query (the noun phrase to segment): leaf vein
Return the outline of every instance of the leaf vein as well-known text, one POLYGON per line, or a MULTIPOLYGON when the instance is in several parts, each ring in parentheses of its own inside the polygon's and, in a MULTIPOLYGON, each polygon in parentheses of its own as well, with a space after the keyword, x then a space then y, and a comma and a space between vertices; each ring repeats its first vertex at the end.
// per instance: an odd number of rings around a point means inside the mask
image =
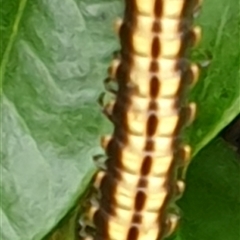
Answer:
POLYGON ((11 52, 13 44, 18 32, 19 26, 24 10, 26 6, 27 0, 21 0, 19 6, 15 21, 14 22, 11 35, 5 51, 3 55, 3 58, 0 67, 0 75, 1 93, 2 91, 2 86, 4 78, 6 68, 9 58, 9 56, 11 52))

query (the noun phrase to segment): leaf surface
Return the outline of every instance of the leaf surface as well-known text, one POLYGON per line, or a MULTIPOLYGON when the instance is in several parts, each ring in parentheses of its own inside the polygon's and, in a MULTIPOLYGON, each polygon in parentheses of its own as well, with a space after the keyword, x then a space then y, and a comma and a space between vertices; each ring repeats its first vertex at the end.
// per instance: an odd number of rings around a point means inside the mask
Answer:
MULTIPOLYGON (((106 132, 110 132, 111 126, 102 115, 96 101, 103 88, 102 80, 106 77, 106 71, 113 53, 119 46, 112 27, 115 17, 122 13, 122 1, 72 0, 61 1, 53 0, 37 0, 33 1, 21 0, 6 0, 2 2, 0 26, 2 41, 0 64, 2 86, 1 101, 3 143, 1 151, 1 191, 2 195, 0 213, 2 217, 1 231, 3 240, 41 240, 66 215, 76 202, 78 198, 86 189, 95 170, 91 156, 102 152, 98 138, 106 132)), ((237 24, 239 23, 237 0, 233 0, 220 4, 219 0, 205 0, 202 14, 198 22, 203 26, 204 36, 201 46, 195 50, 194 57, 205 60, 209 51, 212 59, 210 67, 204 70, 199 84, 193 92, 193 97, 199 106, 199 112, 196 122, 190 129, 188 135, 196 153, 204 146, 227 124, 238 114, 239 94, 238 90, 239 78, 239 48, 237 24)))
POLYGON ((176 234, 167 240, 223 240, 227 239, 236 240, 240 239, 240 233, 239 229, 240 223, 240 156, 236 153, 220 138, 216 138, 204 148, 193 159, 188 171, 186 178, 186 190, 182 198, 178 203, 182 213, 181 225, 176 234))
POLYGON ((193 54, 193 59, 202 65, 208 65, 201 68, 201 78, 192 93, 191 99, 197 103, 198 108, 196 120, 187 132, 189 141, 194 149, 194 155, 206 145, 227 125, 240 113, 240 46, 239 42, 240 36, 240 14, 237 0, 224 1, 214 0, 204 0, 200 16, 197 22, 202 27, 203 35, 199 48, 193 54))
POLYGON ((179 204, 183 212, 183 217, 182 226, 180 230, 180 235, 183 240, 223 240, 227 239, 236 240, 240 239, 240 230, 239 232, 240 221, 240 156, 231 149, 222 139, 216 137, 210 144, 200 151, 198 155, 194 158, 187 175, 186 181, 187 187, 184 195, 179 204))
POLYGON ((106 66, 110 60, 111 53, 115 50, 117 45, 114 39, 114 35, 109 30, 118 10, 116 2, 95 3, 91 1, 62 1, 60 5, 57 0, 21 1, 10 0, 3 3, 1 29, 4 36, 3 41, 4 51, 1 57, 1 79, 3 83, 2 102, 2 134, 4 141, 2 145, 1 176, 1 210, 2 222, 1 226, 2 240, 38 240, 43 238, 65 215, 73 206, 80 195, 84 192, 95 169, 91 158, 96 154, 102 152, 99 143, 99 136, 108 128, 97 104, 97 97, 103 89, 101 80, 106 76, 106 66))

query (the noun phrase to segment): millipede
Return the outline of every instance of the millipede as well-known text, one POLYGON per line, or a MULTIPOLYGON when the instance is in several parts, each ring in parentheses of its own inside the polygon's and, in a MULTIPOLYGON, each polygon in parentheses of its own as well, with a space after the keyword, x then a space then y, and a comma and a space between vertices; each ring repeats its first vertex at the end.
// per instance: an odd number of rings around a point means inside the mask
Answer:
POLYGON ((107 86, 112 83, 117 83, 117 89, 108 88, 116 98, 104 106, 104 112, 114 125, 112 136, 103 137, 102 144, 107 156, 103 168, 95 175, 94 184, 95 193, 90 201, 91 205, 81 222, 82 228, 80 235, 81 239, 88 240, 161 240, 172 234, 177 225, 180 215, 175 203, 184 191, 184 172, 190 157, 191 148, 183 143, 182 130, 194 120, 196 108, 194 103, 187 102, 188 91, 198 79, 199 69, 196 64, 191 64, 188 58, 188 50, 197 44, 201 34, 200 27, 194 27, 193 20, 201 5, 200 0, 125 0, 125 8, 123 20, 117 21, 116 28, 120 39, 121 49, 109 68, 109 75, 105 82, 107 86))

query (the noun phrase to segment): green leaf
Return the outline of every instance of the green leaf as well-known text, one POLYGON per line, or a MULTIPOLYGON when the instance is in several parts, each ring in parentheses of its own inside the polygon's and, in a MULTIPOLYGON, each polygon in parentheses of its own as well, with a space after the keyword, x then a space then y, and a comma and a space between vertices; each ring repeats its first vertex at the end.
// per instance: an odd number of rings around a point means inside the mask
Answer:
MULTIPOLYGON (((122 0, 74 0, 70 1, 44 0, 6 0, 1 2, 1 21, 0 26, 2 41, 0 64, 2 89, 1 98, 2 126, 2 134, 4 141, 2 145, 1 174, 1 240, 42 240, 69 211, 86 189, 95 169, 91 157, 102 152, 99 143, 100 136, 107 132, 110 133, 111 126, 101 114, 97 102, 98 95, 103 91, 103 80, 113 52, 118 48, 118 42, 112 27, 114 20, 122 11, 122 0)), ((239 49, 237 24, 239 23, 237 0, 233 0, 220 4, 219 0, 205 0, 203 10, 199 22, 203 27, 204 36, 202 44, 195 51, 196 59, 205 59, 209 51, 212 56, 211 66, 203 71, 202 78, 192 94, 200 108, 196 123, 190 128, 189 136, 196 153, 204 146, 227 124, 239 113, 239 95, 237 87, 239 83, 239 49)))
POLYGON ((16 0, 8 0, 3 3, 2 13, 3 19, 1 28, 4 35, 4 51, 1 63, 1 79, 3 83, 2 102, 2 135, 4 139, 2 148, 1 173, 1 226, 2 240, 38 240, 43 238, 65 215, 76 202, 79 196, 84 192, 95 169, 92 159, 94 155, 102 152, 99 143, 99 138, 108 128, 97 103, 98 94, 103 90, 102 81, 106 75, 106 65, 110 62, 111 55, 117 46, 113 32, 108 31, 119 10, 118 2, 106 2, 101 4, 87 1, 60 1, 55 0, 43 1, 19 1, 16 5, 16 0))
POLYGON ((77 224, 80 216, 81 207, 79 204, 73 211, 69 211, 71 212, 58 224, 57 228, 52 231, 44 240, 78 240, 79 238, 79 225, 77 224))
POLYGON ((222 1, 216 0, 204 0, 201 14, 198 20, 198 24, 202 27, 203 35, 200 46, 194 53, 194 59, 196 59, 201 63, 208 61, 210 65, 202 68, 202 73, 198 84, 192 93, 192 100, 197 103, 198 108, 196 120, 188 132, 189 141, 194 149, 194 155, 208 143, 227 125, 240 113, 240 49, 239 51, 240 14, 237 0, 222 1))
POLYGON ((239 177, 240 173, 240 156, 236 153, 220 138, 215 138, 209 145, 202 149, 196 157, 191 162, 186 179, 187 187, 182 199, 178 203, 182 211, 182 215, 181 225, 177 234, 169 239, 174 240, 236 240, 240 239, 240 233, 239 229, 240 223, 240 181, 239 177))
POLYGON ((233 152, 222 139, 217 138, 203 149, 199 153, 193 160, 188 172, 186 181, 187 187, 184 195, 179 204, 183 212, 183 220, 180 232, 182 239, 187 240, 223 240, 227 239, 232 240, 236 240, 240 239, 240 230, 239 232, 240 221, 240 156, 233 152))

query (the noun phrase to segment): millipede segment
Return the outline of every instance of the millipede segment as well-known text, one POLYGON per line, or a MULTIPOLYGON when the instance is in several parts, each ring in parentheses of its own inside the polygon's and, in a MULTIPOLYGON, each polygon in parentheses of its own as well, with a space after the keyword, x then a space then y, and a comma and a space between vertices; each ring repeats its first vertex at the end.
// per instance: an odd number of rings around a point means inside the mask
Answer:
POLYGON ((126 4, 124 19, 117 24, 121 45, 120 58, 114 59, 109 71, 109 78, 104 82, 108 83, 112 81, 118 84, 115 101, 109 104, 104 108, 106 113, 114 124, 114 130, 113 135, 102 138, 102 145, 106 151, 107 159, 105 163, 106 171, 101 171, 96 175, 94 186, 98 193, 87 215, 88 219, 92 221, 95 231, 92 236, 82 237, 87 240, 161 240, 170 235, 176 227, 179 217, 174 208, 174 202, 184 189, 184 182, 178 178, 178 169, 184 165, 190 156, 190 148, 182 144, 181 134, 183 127, 193 120, 195 111, 195 105, 186 103, 186 94, 192 84, 198 80, 198 66, 190 64, 186 56, 188 49, 196 44, 199 39, 200 31, 198 27, 193 28, 192 23, 194 11, 199 8, 199 1, 193 0, 126 0, 126 4))

